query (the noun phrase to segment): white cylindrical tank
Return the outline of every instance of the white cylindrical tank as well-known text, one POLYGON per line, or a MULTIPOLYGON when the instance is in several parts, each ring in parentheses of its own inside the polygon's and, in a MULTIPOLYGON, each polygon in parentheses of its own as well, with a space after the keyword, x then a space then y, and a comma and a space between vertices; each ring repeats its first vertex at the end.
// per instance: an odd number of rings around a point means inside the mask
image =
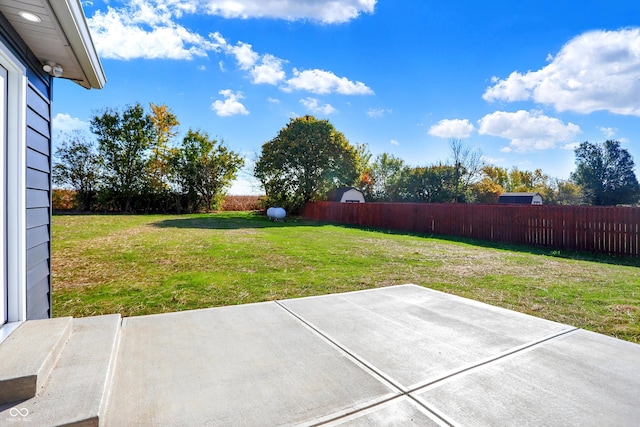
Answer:
POLYGON ((269 207, 267 211, 267 216, 271 219, 275 220, 284 219, 286 215, 286 212, 283 208, 279 207, 269 207))

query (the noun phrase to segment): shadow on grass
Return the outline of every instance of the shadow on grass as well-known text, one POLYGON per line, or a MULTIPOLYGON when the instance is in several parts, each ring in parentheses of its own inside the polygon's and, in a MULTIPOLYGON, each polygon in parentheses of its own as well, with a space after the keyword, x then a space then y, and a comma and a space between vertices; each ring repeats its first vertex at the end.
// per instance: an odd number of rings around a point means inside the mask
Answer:
POLYGON ((212 215, 199 215, 176 219, 169 219, 156 222, 152 226, 163 228, 218 229, 234 229, 265 228, 303 226, 319 226, 329 225, 338 227, 368 231, 385 234, 412 236, 423 238, 430 238, 488 248, 513 252, 555 257, 565 259, 588 261, 616 265, 622 265, 636 267, 640 267, 640 259, 629 257, 593 253, 562 250, 536 246, 521 245, 451 236, 427 234, 421 234, 333 223, 312 221, 299 217, 290 217, 282 221, 274 222, 260 212, 243 213, 240 215, 236 212, 223 212, 212 215))
MULTIPOLYGON (((560 250, 541 246, 533 246, 475 239, 462 237, 430 234, 423 234, 399 231, 356 226, 341 224, 330 224, 335 226, 340 227, 364 230, 386 234, 397 235, 412 236, 424 238, 430 238, 452 242, 461 243, 486 248, 522 253, 554 257, 562 259, 566 259, 595 262, 614 265, 619 265, 635 267, 640 267, 640 258, 604 254, 581 251, 560 250)), ((316 223, 318 225, 331 223, 316 223)))
POLYGON ((222 212, 211 215, 196 215, 183 218, 162 220, 152 224, 153 226, 161 228, 208 229, 232 229, 269 228, 299 226, 312 226, 318 224, 298 217, 290 217, 283 220, 273 221, 260 212, 255 212, 238 214, 237 212, 222 212))

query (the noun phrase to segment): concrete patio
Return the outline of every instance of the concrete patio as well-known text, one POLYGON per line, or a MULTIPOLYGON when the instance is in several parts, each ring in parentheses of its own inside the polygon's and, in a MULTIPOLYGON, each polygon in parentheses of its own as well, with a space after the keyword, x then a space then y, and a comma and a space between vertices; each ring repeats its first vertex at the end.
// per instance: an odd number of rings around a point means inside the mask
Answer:
POLYGON ((640 422, 640 346, 635 344, 412 285, 405 285, 358 292, 121 319, 118 315, 81 319, 60 319, 26 322, 0 346, 0 361, 10 360, 0 367, 0 388, 17 387, 10 379, 11 364, 36 371, 33 395, 0 406, 0 425, 60 425, 65 424, 123 426, 270 425, 448 425, 483 426, 514 425, 637 426, 640 422), (25 363, 32 356, 15 354, 22 341, 30 339, 25 332, 34 322, 57 322, 60 338, 49 329, 49 357, 45 363, 25 363), (18 361, 11 362, 8 352, 18 361))

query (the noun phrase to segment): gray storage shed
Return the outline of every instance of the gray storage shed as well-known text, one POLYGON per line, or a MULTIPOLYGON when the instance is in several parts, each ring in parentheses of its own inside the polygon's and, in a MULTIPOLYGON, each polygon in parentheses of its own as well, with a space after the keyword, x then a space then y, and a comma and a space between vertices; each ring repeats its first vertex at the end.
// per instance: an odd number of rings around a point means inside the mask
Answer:
POLYGON ((510 192, 501 194, 498 201, 499 204, 511 204, 534 205, 543 205, 543 199, 539 193, 515 192, 510 192))

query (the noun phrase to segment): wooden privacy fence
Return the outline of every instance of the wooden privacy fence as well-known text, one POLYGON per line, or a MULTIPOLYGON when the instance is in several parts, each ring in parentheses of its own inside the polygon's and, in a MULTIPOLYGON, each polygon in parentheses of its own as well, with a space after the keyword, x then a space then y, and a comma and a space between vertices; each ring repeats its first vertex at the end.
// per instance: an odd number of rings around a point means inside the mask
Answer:
POLYGON ((465 237, 500 242, 540 246, 561 250, 584 251, 640 257, 640 208, 624 207, 542 206, 520 205, 439 204, 417 203, 362 203, 313 202, 305 205, 304 217, 313 220, 425 234, 465 237))

